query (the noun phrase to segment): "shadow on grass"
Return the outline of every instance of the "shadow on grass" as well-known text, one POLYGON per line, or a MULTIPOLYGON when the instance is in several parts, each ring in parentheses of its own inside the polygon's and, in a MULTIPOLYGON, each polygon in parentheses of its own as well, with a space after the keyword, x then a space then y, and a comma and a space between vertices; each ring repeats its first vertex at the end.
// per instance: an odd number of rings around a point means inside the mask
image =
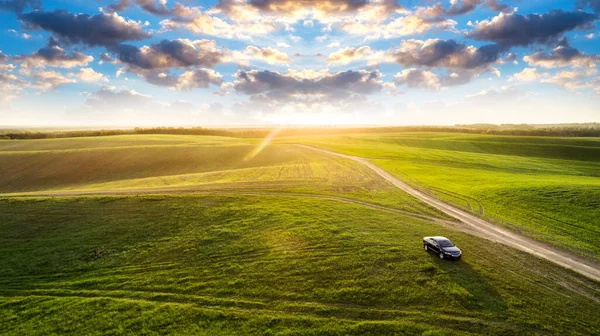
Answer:
POLYGON ((432 261, 438 268, 444 272, 444 276, 449 277, 448 286, 443 290, 452 297, 465 308, 471 311, 475 311, 492 315, 497 318, 504 317, 507 313, 507 306, 501 295, 490 282, 490 280, 472 267, 469 263, 463 260, 441 260, 437 255, 430 253, 430 257, 432 261))

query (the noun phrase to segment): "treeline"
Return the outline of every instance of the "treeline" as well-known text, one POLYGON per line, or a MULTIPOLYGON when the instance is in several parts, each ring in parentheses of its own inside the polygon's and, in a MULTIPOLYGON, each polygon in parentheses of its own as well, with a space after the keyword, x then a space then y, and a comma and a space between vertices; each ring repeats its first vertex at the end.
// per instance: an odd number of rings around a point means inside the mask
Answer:
POLYGON ((0 139, 12 139, 16 140, 31 139, 73 138, 80 137, 94 137, 109 136, 124 135, 147 134, 161 134, 184 135, 202 135, 221 136, 236 137, 237 132, 221 129, 210 129, 198 127, 188 128, 160 127, 154 128, 117 129, 105 130, 90 130, 68 131, 52 131, 48 132, 36 131, 21 131, 0 133, 0 139))
MULTIPOLYGON (((439 126, 415 126, 343 128, 329 127, 297 128, 282 128, 277 136, 293 136, 335 134, 368 133, 430 132, 439 132, 498 135, 531 136, 589 137, 600 137, 600 124, 596 123, 571 125, 537 127, 533 125, 510 128, 503 125, 499 127, 482 127, 485 125, 475 125, 439 126)), ((42 139, 109 136, 122 135, 149 134, 197 135, 222 136, 244 138, 259 138, 266 137, 274 128, 248 129, 216 129, 197 127, 188 128, 178 127, 156 127, 154 128, 140 128, 117 130, 48 131, 50 132, 15 131, 0 133, 0 139, 12 139, 16 140, 29 139, 42 139)))

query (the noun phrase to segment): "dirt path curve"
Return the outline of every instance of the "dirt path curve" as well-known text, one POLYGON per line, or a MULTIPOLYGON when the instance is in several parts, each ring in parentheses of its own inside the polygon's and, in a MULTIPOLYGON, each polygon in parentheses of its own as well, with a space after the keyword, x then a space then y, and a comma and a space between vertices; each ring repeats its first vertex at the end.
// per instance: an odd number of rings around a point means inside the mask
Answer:
POLYGON ((456 207, 449 205, 438 199, 432 196, 422 192, 408 185, 386 171, 364 158, 342 154, 314 147, 303 145, 297 145, 299 146, 315 150, 324 153, 352 160, 360 163, 366 166, 391 183, 398 188, 415 197, 450 216, 459 220, 466 225, 465 231, 484 238, 513 247, 520 250, 548 260, 563 267, 570 269, 593 280, 600 281, 600 266, 592 263, 572 254, 550 246, 529 238, 507 229, 502 228, 456 207))

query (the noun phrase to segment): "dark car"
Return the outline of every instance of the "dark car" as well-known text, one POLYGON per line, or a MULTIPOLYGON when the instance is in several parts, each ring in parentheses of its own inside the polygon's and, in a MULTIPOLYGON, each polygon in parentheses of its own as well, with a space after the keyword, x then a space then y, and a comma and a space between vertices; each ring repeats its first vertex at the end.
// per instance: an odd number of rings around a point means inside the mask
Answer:
POLYGON ((460 259, 462 255, 461 249, 459 249, 447 238, 439 236, 434 237, 426 237, 423 239, 424 249, 429 252, 430 251, 434 252, 438 255, 440 259, 460 259))

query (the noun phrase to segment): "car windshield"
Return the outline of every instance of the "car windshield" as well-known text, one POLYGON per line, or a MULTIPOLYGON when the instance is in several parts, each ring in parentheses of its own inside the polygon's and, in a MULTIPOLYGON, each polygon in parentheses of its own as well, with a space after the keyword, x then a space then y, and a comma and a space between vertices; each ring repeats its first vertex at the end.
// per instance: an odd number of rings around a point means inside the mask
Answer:
POLYGON ((440 246, 443 247, 453 247, 455 246, 451 241, 447 240, 443 240, 439 241, 440 246))

